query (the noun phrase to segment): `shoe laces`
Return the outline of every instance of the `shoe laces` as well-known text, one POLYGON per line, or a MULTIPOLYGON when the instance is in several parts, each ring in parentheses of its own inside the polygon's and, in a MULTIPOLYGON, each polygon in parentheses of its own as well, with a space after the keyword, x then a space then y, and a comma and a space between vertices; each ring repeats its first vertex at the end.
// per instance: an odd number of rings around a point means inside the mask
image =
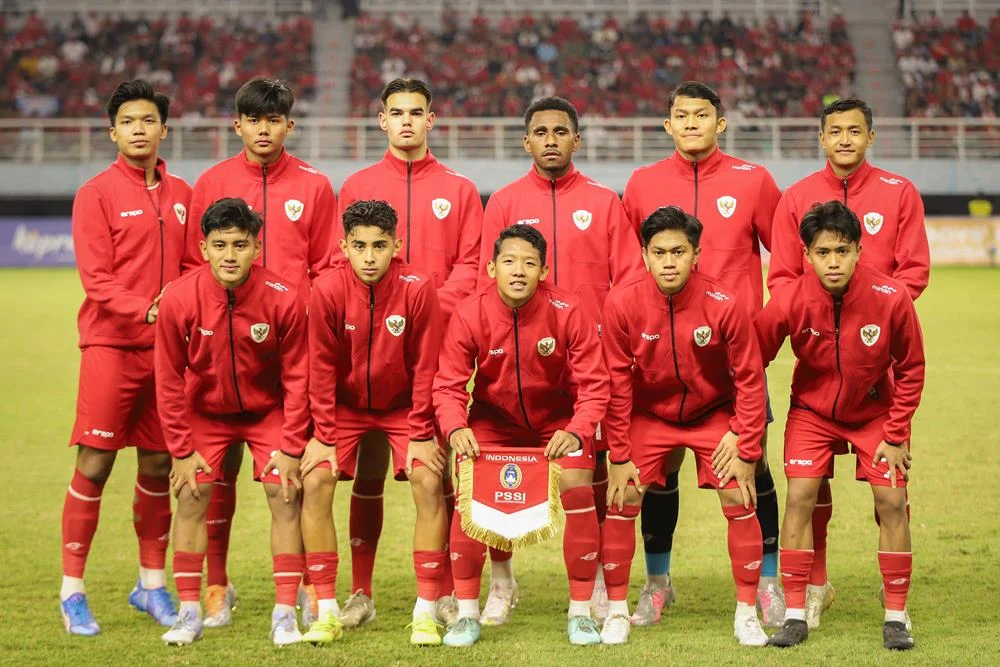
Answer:
POLYGON ((610 632, 617 634, 623 634, 629 631, 631 626, 630 619, 623 615, 617 614, 612 616, 609 616, 605 622, 606 629, 610 632))
POLYGON ((70 620, 71 625, 81 625, 93 623, 93 617, 89 609, 86 599, 82 594, 76 593, 71 596, 65 601, 64 606, 66 613, 70 620))
POLYGON ((470 617, 461 617, 455 624, 450 631, 458 634, 474 630, 476 620, 470 617))
POLYGON ((275 630, 279 629, 288 632, 293 632, 296 628, 294 614, 286 611, 283 611, 273 616, 272 620, 275 630))
POLYGON ((572 619, 572 621, 575 625, 574 631, 599 632, 596 623, 592 617, 588 616, 577 616, 572 619))
POLYGON ((357 600, 357 604, 363 604, 367 595, 364 594, 363 589, 359 589, 350 595, 345 605, 345 609, 357 600))

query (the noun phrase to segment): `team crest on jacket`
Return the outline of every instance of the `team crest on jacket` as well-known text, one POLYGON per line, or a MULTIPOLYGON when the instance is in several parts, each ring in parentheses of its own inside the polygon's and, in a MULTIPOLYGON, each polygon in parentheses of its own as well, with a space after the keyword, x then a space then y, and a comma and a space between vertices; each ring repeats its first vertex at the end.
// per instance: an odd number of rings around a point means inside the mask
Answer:
POLYGON ((702 326, 694 329, 694 339, 696 344, 700 347, 704 347, 711 341, 712 331, 710 327, 706 326, 702 326))
POLYGON ((880 213, 874 212, 868 212, 863 217, 863 223, 865 228, 870 234, 874 235, 878 233, 882 227, 884 218, 880 213))
POLYGON ((393 336, 399 336, 404 332, 406 320, 403 316, 397 315, 391 315, 386 318, 385 323, 388 330, 393 336))
POLYGON ((444 219, 449 215, 452 205, 449 200, 442 198, 436 198, 431 203, 433 212, 436 218, 440 220, 444 219))
POLYGON ((264 342, 268 336, 270 329, 269 323, 257 323, 250 326, 251 337, 257 344, 264 342))
POLYGON ((304 205, 301 201, 294 199, 289 199, 284 204, 286 214, 290 221, 295 222, 299 220, 304 210, 304 205))
POLYGON ((731 196, 722 196, 717 199, 717 207, 720 214, 727 219, 733 216, 735 212, 737 204, 737 200, 731 196))
POLYGON ((508 463, 501 469, 500 476, 500 482, 502 487, 506 489, 515 489, 520 486, 523 478, 523 474, 519 466, 513 463, 508 463))
POLYGON ((538 341, 537 346, 537 350, 540 355, 546 357, 551 355, 555 351, 556 343, 555 339, 552 337, 547 337, 538 341))
POLYGON ((877 324, 869 324, 864 326, 860 330, 861 340, 865 345, 870 347, 876 344, 880 337, 881 329, 877 324))
POLYGON ((185 225, 187 212, 185 205, 179 202, 174 204, 174 210, 178 220, 181 225, 185 225))
POLYGON ((578 210, 573 213, 573 221, 579 230, 584 231, 589 228, 592 221, 592 213, 586 210, 578 210))

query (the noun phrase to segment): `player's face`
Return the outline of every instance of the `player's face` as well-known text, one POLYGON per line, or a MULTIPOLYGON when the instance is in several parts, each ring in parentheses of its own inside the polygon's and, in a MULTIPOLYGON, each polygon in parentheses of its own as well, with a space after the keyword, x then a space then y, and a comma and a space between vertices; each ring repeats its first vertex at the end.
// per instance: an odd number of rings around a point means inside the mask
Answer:
POLYGON ((273 114, 262 116, 249 116, 245 114, 241 114, 239 119, 234 122, 235 133, 242 139, 247 157, 252 161, 261 164, 269 164, 277 160, 280 156, 287 136, 292 133, 295 122, 282 114, 273 114))
POLYGON ((380 112, 378 118, 381 129, 387 133, 390 146, 406 153, 414 151, 425 150, 427 146, 427 133, 433 127, 435 116, 429 111, 427 99, 421 93, 401 92, 389 96, 386 101, 384 110, 380 112))
POLYGON ((140 164, 156 159, 159 144, 167 135, 167 126, 162 123, 156 104, 148 100, 134 100, 122 104, 116 115, 114 124, 109 131, 109 135, 124 157, 133 164, 140 164))
POLYGON ((682 96, 677 96, 670 110, 670 116, 664 122, 664 128, 674 141, 676 148, 686 160, 698 160, 708 156, 717 147, 717 137, 726 129, 726 119, 717 115, 717 110, 709 100, 682 96))
POLYGON ((535 292, 539 281, 544 279, 548 274, 548 267, 542 265, 538 250, 524 239, 512 238, 504 241, 496 259, 488 262, 487 267, 488 275, 496 281, 501 298, 508 307, 517 308, 528 302, 535 292))
POLYGON ((682 290, 699 258, 700 248, 694 247, 682 230, 664 230, 651 237, 649 244, 641 251, 647 268, 654 278, 661 292, 668 295, 677 294, 682 290))
POLYGON ((524 138, 524 150, 533 156, 535 166, 544 174, 554 179, 567 174, 572 163, 572 156, 580 147, 581 139, 580 134, 573 129, 570 117, 565 111, 553 110, 545 110, 534 113, 529 124, 528 131, 524 138))
POLYGON ((841 174, 846 175, 852 173, 864 161, 867 149, 872 145, 875 131, 868 129, 862 110, 852 109, 848 111, 827 115, 820 137, 820 143, 833 167, 841 174))
POLYGON ((213 275, 219 284, 228 289, 234 288, 244 283, 249 275, 251 265, 259 257, 261 250, 259 239, 252 236, 246 231, 234 227, 222 230, 212 230, 206 238, 200 242, 202 256, 210 264, 213 275))
POLYGON ((810 246, 804 250, 808 261, 815 271, 825 289, 835 295, 842 295, 846 290, 860 256, 861 250, 861 244, 847 241, 832 231, 823 230, 817 234, 810 246))
POLYGON ((355 273, 361 281, 368 285, 376 284, 382 279, 388 270, 391 260, 398 255, 402 247, 402 239, 399 239, 375 226, 355 226, 345 239, 341 239, 340 246, 343 252, 348 259, 355 273))

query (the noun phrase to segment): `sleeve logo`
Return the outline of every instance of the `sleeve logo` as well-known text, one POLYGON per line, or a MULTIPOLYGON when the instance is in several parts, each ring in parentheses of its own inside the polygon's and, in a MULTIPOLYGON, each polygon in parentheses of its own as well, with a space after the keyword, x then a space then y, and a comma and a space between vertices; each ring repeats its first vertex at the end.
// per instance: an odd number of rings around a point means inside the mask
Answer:
POLYGON ((179 202, 174 204, 173 208, 176 216, 178 220, 181 225, 185 225, 187 212, 185 205, 179 202))
POLYGON ((390 334, 397 337, 403 333, 405 328, 406 320, 403 316, 397 315, 391 315, 385 319, 386 326, 390 334))
POLYGON ((257 323, 250 326, 250 330, 251 336, 254 342, 259 344, 263 342, 267 339, 270 329, 269 323, 257 323))
POLYGON ((442 198, 436 198, 431 202, 433 212, 436 218, 443 221, 450 213, 452 206, 451 202, 449 200, 442 198))
POLYGON ((880 338, 881 328, 875 324, 869 324, 864 326, 860 330, 861 341, 868 347, 874 346, 880 338))
POLYGON ((733 196, 722 196, 717 199, 717 209, 722 216, 727 219, 732 217, 736 211, 737 201, 733 196))
POLYGON ((592 213, 586 210, 578 210, 573 213, 573 221, 579 230, 584 231, 590 227, 593 218, 592 213))
POLYGON ((555 351, 556 345, 556 340, 552 337, 547 337, 538 341, 537 346, 537 350, 540 355, 544 357, 550 356, 555 351))
POLYGON ((705 347, 711 341, 712 335, 712 331, 710 327, 706 326, 702 326, 694 329, 694 339, 696 344, 700 347, 705 347))
POLYGON ((289 199, 284 204, 285 213, 291 222, 295 222, 299 220, 304 210, 304 205, 301 201, 294 199, 289 199))
POLYGON ((883 225, 884 218, 880 213, 874 212, 868 212, 863 217, 863 223, 865 228, 870 234, 874 235, 879 232, 883 225))

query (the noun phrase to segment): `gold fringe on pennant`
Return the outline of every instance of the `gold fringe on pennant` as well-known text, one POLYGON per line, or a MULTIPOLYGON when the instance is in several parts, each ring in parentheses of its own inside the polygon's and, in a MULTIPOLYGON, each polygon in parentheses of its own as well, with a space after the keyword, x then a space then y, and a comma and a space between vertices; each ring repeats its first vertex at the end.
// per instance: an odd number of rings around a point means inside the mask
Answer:
POLYGON ((548 501, 549 520, 546 526, 529 532, 517 538, 511 539, 473 522, 472 518, 473 474, 474 462, 473 458, 465 458, 459 465, 459 489, 458 508, 461 518, 461 528, 469 537, 486 545, 504 551, 513 552, 544 541, 556 535, 558 531, 558 519, 561 509, 559 485, 562 468, 557 464, 548 462, 548 501))

